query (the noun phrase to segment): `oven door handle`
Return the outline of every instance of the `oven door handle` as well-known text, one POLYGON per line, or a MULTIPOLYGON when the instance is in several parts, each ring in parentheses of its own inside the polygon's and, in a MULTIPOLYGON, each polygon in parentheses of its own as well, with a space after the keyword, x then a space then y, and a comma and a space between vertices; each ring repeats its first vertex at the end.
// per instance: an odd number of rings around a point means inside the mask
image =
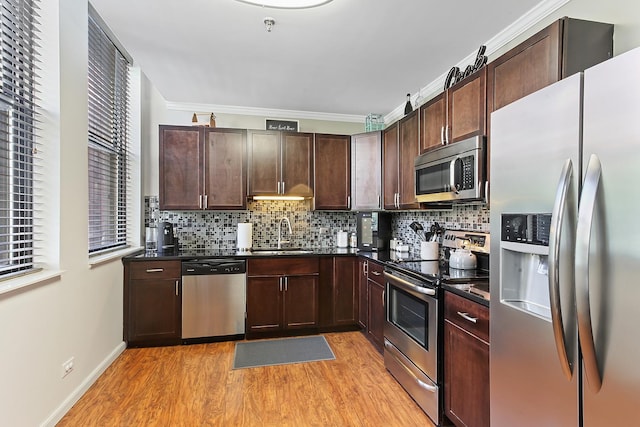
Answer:
POLYGON ((422 287, 413 284, 399 277, 385 271, 385 276, 391 281, 402 286, 410 289, 421 294, 433 296, 437 295, 436 294, 436 290, 432 288, 422 287))
POLYGON ((394 349, 392 348, 392 344, 385 339, 384 345, 388 349, 392 351, 388 354, 395 358, 400 366, 407 371, 420 387, 430 392, 437 392, 439 388, 426 383, 415 376, 415 375, 402 361, 398 360, 396 356, 392 353, 394 349))

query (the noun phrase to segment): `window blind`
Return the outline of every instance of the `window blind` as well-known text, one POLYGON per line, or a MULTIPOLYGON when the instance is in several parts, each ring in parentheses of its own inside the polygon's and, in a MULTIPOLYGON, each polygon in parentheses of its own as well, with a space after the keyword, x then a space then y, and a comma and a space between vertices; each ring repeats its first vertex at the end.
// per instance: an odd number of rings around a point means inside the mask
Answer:
POLYGON ((0 0, 0 72, 1 76, 0 105, 0 276, 34 269, 34 161, 38 151, 36 145, 37 109, 36 78, 38 55, 38 23, 37 18, 38 0, 0 0))
POLYGON ((90 14, 89 21, 88 110, 89 114, 88 127, 89 213, 89 253, 121 247, 127 245, 127 197, 129 189, 128 171, 129 149, 129 63, 101 28, 97 19, 90 14))

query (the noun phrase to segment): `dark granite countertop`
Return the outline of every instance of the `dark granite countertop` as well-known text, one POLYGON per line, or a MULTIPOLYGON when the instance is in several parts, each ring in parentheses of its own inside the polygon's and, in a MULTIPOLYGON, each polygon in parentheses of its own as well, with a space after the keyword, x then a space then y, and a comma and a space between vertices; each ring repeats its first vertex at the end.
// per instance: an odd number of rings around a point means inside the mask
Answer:
POLYGON ((259 257, 290 257, 313 256, 354 256, 358 255, 358 250, 351 248, 335 248, 303 248, 305 253, 286 253, 275 255, 273 253, 251 252, 239 252, 233 249, 219 249, 215 248, 190 250, 181 250, 176 253, 170 254, 160 254, 155 251, 151 252, 143 250, 123 258, 124 262, 134 261, 155 260, 182 260, 212 258, 222 258, 245 259, 259 257))

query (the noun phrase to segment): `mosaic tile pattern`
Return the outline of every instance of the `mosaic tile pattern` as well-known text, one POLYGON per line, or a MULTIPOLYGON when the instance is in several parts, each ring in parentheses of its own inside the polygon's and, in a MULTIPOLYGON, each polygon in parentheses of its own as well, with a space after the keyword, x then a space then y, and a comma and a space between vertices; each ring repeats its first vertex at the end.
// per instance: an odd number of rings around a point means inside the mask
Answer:
POLYGON ((490 211, 483 205, 463 205, 459 206, 455 206, 450 210, 428 211, 405 211, 392 214, 392 228, 393 232, 392 236, 401 240, 411 248, 412 252, 419 253, 420 243, 420 237, 413 232, 409 225, 414 221, 419 222, 427 232, 436 221, 442 228, 449 229, 471 230, 488 233, 490 229, 489 222, 489 215, 490 211))
MULTIPOLYGON (((248 222, 253 223, 253 247, 275 247, 277 243, 278 222, 284 217, 288 218, 292 227, 293 234, 283 233, 283 238, 291 240, 291 247, 314 248, 327 248, 336 246, 336 233, 341 230, 351 232, 356 232, 356 212, 326 211, 311 211, 310 201, 248 201, 248 210, 238 211, 159 211, 157 196, 146 196, 145 201, 145 227, 154 220, 174 223, 175 232, 183 249, 196 250, 209 248, 236 249, 237 223, 248 222)), ((484 231, 489 232, 489 210, 482 206, 456 206, 450 210, 393 212, 392 217, 393 237, 401 239, 415 251, 419 251, 419 238, 409 227, 410 222, 419 221, 427 231, 435 221, 444 228, 484 231)))

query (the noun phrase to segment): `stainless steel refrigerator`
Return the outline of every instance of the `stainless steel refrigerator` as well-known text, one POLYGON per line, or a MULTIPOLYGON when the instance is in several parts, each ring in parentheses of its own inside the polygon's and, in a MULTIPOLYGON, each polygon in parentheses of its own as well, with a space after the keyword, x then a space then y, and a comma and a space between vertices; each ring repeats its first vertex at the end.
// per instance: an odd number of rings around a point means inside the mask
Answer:
POLYGON ((588 427, 640 425, 640 224, 640 48, 622 54, 519 100, 493 113, 491 118, 490 193, 491 246, 490 357, 491 427, 528 426, 581 426, 588 427))

